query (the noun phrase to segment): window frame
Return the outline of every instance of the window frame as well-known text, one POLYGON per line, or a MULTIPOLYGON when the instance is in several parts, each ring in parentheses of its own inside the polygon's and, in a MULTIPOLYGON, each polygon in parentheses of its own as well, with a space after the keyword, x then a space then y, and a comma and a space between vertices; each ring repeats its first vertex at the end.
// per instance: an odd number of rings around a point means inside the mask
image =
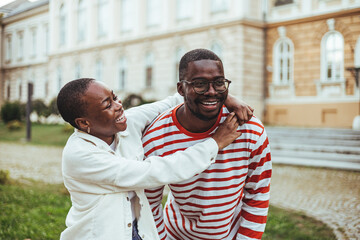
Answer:
POLYGON ((294 69, 294 45, 290 38, 286 37, 281 37, 275 42, 273 52, 274 55, 273 58, 273 64, 274 68, 273 75, 273 80, 274 84, 281 85, 288 85, 293 83, 294 69), (289 46, 288 47, 288 51, 284 52, 285 51, 281 51, 281 46, 285 45, 289 46), (282 77, 286 74, 287 78, 282 77), (284 60, 284 59, 286 59, 286 64, 284 60))

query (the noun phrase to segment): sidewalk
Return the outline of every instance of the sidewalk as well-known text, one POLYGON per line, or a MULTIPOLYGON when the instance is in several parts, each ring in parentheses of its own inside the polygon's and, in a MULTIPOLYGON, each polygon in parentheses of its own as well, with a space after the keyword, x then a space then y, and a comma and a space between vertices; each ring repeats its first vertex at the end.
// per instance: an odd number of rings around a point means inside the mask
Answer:
MULTIPOLYGON (((326 223, 333 229, 338 239, 360 239, 360 172, 345 171, 330 169, 300 167, 280 165, 274 165, 271 187, 271 204, 277 206, 301 211, 326 223)), ((24 178, 30 178, 51 183, 62 183, 61 170, 61 156, 62 148, 33 146, 4 143, 0 142, 0 169, 6 169, 10 171, 10 176, 17 179, 24 178)))

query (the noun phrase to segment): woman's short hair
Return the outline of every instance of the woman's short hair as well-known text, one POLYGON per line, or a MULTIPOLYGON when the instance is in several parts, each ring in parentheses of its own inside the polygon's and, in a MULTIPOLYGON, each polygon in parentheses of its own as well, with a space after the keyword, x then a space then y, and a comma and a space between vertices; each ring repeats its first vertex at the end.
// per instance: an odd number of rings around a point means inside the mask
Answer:
POLYGON ((95 79, 89 78, 81 78, 69 82, 63 86, 59 93, 57 97, 57 105, 59 112, 63 119, 74 127, 79 128, 75 122, 75 118, 83 117, 87 114, 87 104, 83 97, 89 86, 91 82, 95 81, 95 79))

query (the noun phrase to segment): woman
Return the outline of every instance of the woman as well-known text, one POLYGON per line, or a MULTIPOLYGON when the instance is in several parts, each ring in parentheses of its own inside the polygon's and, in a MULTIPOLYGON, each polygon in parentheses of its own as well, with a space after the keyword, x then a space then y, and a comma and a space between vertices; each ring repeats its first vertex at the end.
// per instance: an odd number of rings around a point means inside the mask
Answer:
POLYGON ((110 89, 104 84, 93 79, 84 78, 75 80, 68 83, 60 90, 57 100, 58 108, 62 118, 76 128, 64 148, 62 160, 62 172, 65 185, 71 196, 72 206, 66 218, 66 228, 61 235, 61 239, 158 239, 158 235, 149 205, 144 193, 143 189, 185 180, 205 170, 214 160, 218 151, 228 145, 242 133, 235 132, 238 124, 234 113, 230 114, 225 122, 210 139, 195 145, 185 150, 166 157, 152 157, 143 161, 143 150, 141 140, 142 131, 158 114, 183 101, 182 97, 171 97, 155 103, 144 105, 124 111, 120 102, 110 89), (181 166, 192 166, 184 171, 181 166))

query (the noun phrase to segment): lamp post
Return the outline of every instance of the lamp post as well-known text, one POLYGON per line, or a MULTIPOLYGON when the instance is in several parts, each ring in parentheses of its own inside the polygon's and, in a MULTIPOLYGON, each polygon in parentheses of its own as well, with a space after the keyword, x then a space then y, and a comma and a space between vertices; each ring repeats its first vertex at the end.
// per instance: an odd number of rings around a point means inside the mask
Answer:
POLYGON ((359 66, 357 67, 350 67, 346 69, 351 72, 355 79, 356 87, 358 88, 359 94, 359 110, 358 115, 354 118, 353 123, 352 129, 353 128, 355 130, 360 130, 360 88, 359 84, 360 84, 359 80, 360 72, 360 68, 359 66))
POLYGON ((28 83, 28 92, 27 96, 26 113, 26 139, 28 142, 31 141, 31 123, 30 116, 32 109, 31 110, 32 106, 31 106, 33 91, 33 85, 32 83, 28 83))

